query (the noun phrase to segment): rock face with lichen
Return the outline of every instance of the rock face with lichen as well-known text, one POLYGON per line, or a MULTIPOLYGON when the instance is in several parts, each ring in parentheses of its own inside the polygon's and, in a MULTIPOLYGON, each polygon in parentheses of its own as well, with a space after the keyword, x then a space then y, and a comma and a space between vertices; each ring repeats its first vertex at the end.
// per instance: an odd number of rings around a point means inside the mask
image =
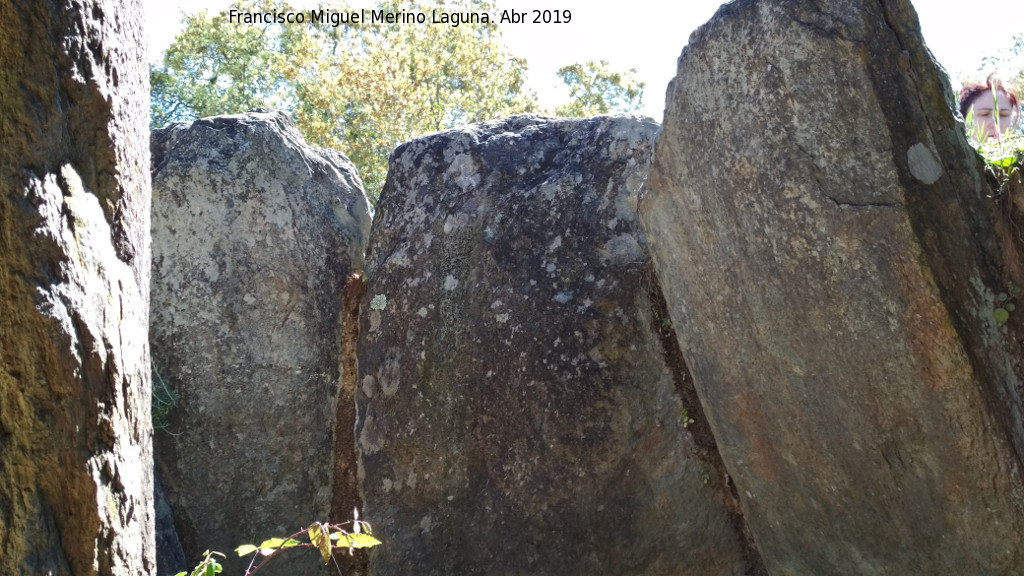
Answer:
POLYGON ((154 562, 149 356, 146 337, 149 266, 149 219, 147 67, 136 46, 142 45, 141 6, 133 2, 58 1, 50 3, 0 2, 4 21, 0 44, 0 317, 0 574, 99 575, 135 576, 152 573, 154 562))
POLYGON ((825 3, 797 0, 779 2, 741 0, 728 4, 690 39, 669 92, 664 130, 658 143, 650 193, 641 201, 641 215, 673 322, 726 465, 738 489, 747 523, 771 574, 1010 574, 1024 571, 1021 403, 1014 348, 993 318, 993 307, 1006 282, 977 164, 946 104, 950 88, 923 45, 915 14, 907 1, 825 3))
MULTIPOLYGON (((244 543, 256 544, 272 536, 286 536, 315 521, 327 521, 334 488, 334 411, 339 388, 342 289, 350 272, 361 267, 370 221, 368 203, 352 164, 337 152, 309 149, 285 113, 260 111, 237 116, 207 118, 188 124, 174 124, 153 133, 153 276, 151 333, 154 363, 179 404, 169 412, 167 432, 156 432, 157 463, 190 566, 207 549, 229 551, 244 543)), ((260 574, 314 574, 324 570, 317 554, 293 553, 274 560, 260 574)), ((225 573, 243 573, 242 560, 230 557, 223 562, 225 573)), ((347 450, 354 482, 354 449, 347 450)))
POLYGON ((707 448, 694 439, 700 407, 683 405, 685 368, 667 362, 658 292, 649 268, 645 242, 637 227, 636 201, 648 172, 657 124, 634 116, 563 120, 524 116, 447 131, 406 143, 395 151, 378 207, 368 254, 358 355, 357 432, 364 514, 385 544, 371 553, 372 574, 743 574, 757 569, 759 559, 749 550, 726 483, 707 448))

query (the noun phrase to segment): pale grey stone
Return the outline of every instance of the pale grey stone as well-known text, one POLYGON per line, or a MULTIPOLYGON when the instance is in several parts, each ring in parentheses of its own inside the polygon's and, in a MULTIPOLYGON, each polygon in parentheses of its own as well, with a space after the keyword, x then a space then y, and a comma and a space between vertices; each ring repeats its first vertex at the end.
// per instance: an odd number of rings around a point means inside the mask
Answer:
MULTIPOLYGON (((207 118, 188 124, 174 124, 153 133, 153 272, 151 337, 155 365, 181 400, 169 418, 169 433, 156 434, 157 461, 174 513, 186 554, 192 563, 207 549, 230 551, 240 545, 288 535, 315 522, 328 521, 331 506, 335 449, 334 418, 339 391, 343 288, 351 271, 361 268, 370 220, 369 206, 353 165, 339 153, 307 147, 286 113, 259 111, 241 115, 207 118)), ((275 559, 260 574, 315 574, 325 569, 318 555, 294 552, 275 559)), ((231 554, 222 562, 226 573, 241 573, 249 562, 231 554)), ((346 452, 354 467, 354 447, 346 452)))

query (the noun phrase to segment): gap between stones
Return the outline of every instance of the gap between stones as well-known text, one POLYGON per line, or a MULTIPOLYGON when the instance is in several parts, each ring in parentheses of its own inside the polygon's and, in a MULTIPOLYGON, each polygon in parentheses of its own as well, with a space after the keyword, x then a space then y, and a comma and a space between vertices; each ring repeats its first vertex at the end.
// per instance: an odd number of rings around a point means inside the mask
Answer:
POLYGON ((675 389, 683 406, 694 422, 685 427, 690 434, 696 446, 698 458, 715 474, 706 484, 708 488, 714 490, 718 499, 722 503, 737 534, 742 537, 741 548, 744 561, 744 575, 749 576, 769 576, 746 521, 736 488, 721 458, 716 442, 673 328, 660 325, 659 319, 669 318, 667 305, 655 273, 653 262, 649 257, 644 266, 640 289, 646 292, 647 299, 650 304, 651 329, 655 330, 662 349, 663 358, 668 369, 675 389))
MULTIPOLYGON (((356 417, 355 394, 358 377, 357 345, 359 333, 359 319, 360 303, 365 290, 362 271, 356 270, 346 279, 342 294, 340 321, 340 380, 334 420, 334 462, 330 523, 343 523, 353 519, 353 508, 362 510, 362 501, 358 490, 357 467, 357 455, 354 429, 356 417)), ((336 554, 335 557, 341 566, 343 573, 350 576, 361 576, 368 573, 369 563, 367 554, 336 554)))

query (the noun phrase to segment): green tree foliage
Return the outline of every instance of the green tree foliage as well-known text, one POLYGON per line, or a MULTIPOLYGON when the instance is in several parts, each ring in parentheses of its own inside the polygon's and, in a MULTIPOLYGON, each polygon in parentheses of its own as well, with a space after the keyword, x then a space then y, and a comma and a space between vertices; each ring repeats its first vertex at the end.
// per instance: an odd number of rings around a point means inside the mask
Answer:
MULTIPOLYGON (((383 183, 388 155, 398 144, 424 134, 472 122, 476 122, 537 110, 535 94, 524 89, 527 69, 525 61, 511 56, 500 41, 500 32, 495 24, 453 26, 396 24, 290 27, 284 44, 291 55, 282 69, 288 82, 295 88, 298 104, 293 112, 307 139, 319 146, 341 149, 359 168, 369 191, 377 191, 383 183)), ((403 0, 382 5, 384 9, 430 12, 428 5, 417 0, 403 0)), ((482 0, 470 0, 469 6, 449 10, 484 11, 494 8, 482 0)))
MULTIPOLYGON (((510 55, 501 42, 497 25, 378 24, 332 24, 310 22, 308 9, 305 24, 257 25, 230 23, 228 10, 212 17, 204 13, 186 17, 184 30, 167 51, 162 64, 151 69, 152 99, 151 126, 217 114, 238 113, 258 107, 281 107, 292 112, 300 131, 311 144, 341 150, 356 164, 369 194, 375 197, 383 183, 388 155, 399 144, 417 136, 462 124, 533 111, 537 108, 535 95, 525 90, 526 62, 510 55)), ((242 12, 286 12, 295 10, 284 2, 272 1, 257 5, 247 1, 230 7, 242 12)), ((392 0, 377 6, 386 10, 429 13, 432 7, 421 0, 392 0)), ((447 10, 480 12, 494 9, 484 0, 462 0, 444 5, 447 10)), ((349 10, 345 5, 322 5, 317 8, 341 13, 349 10)))
POLYGON ((185 17, 183 31, 167 51, 161 65, 151 67, 151 126, 159 127, 173 121, 188 121, 212 115, 242 112, 261 107, 285 107, 288 103, 288 87, 282 83, 280 64, 284 55, 277 48, 272 27, 229 24, 223 14, 212 18, 205 11, 185 17))
MULTIPOLYGON (((161 64, 152 68, 151 126, 218 114, 239 113, 258 107, 278 107, 292 112, 301 133, 313 145, 342 151, 357 165, 369 196, 376 198, 385 180, 388 156, 397 145, 421 135, 467 123, 538 111, 537 96, 525 88, 527 62, 510 54, 502 42, 497 24, 340 24, 310 21, 308 8, 304 24, 254 25, 229 22, 229 9, 248 12, 298 11, 281 0, 241 0, 214 17, 204 13, 185 17, 183 31, 167 51, 161 64)), ((633 111, 639 108, 643 85, 634 81, 631 74, 610 71, 605 62, 564 67, 559 74, 571 87, 575 101, 556 110, 559 116, 587 116, 616 110, 633 111)), ((438 5, 423 0, 380 0, 377 10, 430 13, 438 5)), ((489 0, 449 0, 440 7, 450 12, 497 13, 489 0)), ((323 3, 316 8, 333 12, 350 11, 345 5, 323 3)))
POLYGON ((560 116, 583 117, 609 113, 613 111, 636 112, 642 107, 642 100, 645 83, 637 82, 633 76, 634 70, 623 72, 611 70, 607 61, 602 60, 598 62, 588 61, 583 64, 577 63, 560 68, 557 74, 569 87, 572 100, 567 104, 556 109, 556 114, 560 116))

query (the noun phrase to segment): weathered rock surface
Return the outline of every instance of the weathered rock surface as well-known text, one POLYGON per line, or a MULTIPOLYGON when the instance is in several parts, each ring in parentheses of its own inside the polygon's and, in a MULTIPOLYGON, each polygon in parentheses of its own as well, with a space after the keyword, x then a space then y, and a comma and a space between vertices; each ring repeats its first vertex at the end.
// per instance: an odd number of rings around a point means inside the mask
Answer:
POLYGON ((636 198, 648 173, 657 124, 634 117, 558 120, 524 116, 444 132, 403 144, 393 155, 371 235, 360 334, 357 432, 365 515, 385 543, 370 556, 373 574, 741 574, 758 566, 756 557, 749 558, 737 519, 728 512, 728 489, 683 422, 677 371, 665 362, 645 244, 636 222, 636 198))
POLYGON ((151 575, 154 565, 149 361, 146 335, 149 264, 148 221, 150 189, 147 175, 148 71, 140 51, 142 8, 137 2, 56 1, 47 3, 0 1, 4 29, 0 37, 0 460, 0 574, 100 575, 151 575))
POLYGON ((722 7, 716 17, 692 36, 670 89, 664 130, 658 143, 650 194, 641 201, 641 215, 672 318, 728 470, 736 483, 748 522, 769 572, 780 574, 1008 574, 1024 572, 1019 382, 1004 334, 991 318, 995 294, 1005 288, 977 164, 948 108, 949 88, 922 43, 916 17, 908 2, 737 1, 722 7))
MULTIPOLYGON (((181 400, 169 416, 171 434, 156 434, 156 459, 190 566, 205 549, 226 551, 273 536, 285 536, 316 521, 326 521, 330 507, 334 461, 333 421, 339 378, 342 288, 351 270, 361 268, 370 219, 368 204, 353 166, 337 152, 309 149, 285 113, 260 111, 243 115, 208 118, 189 124, 176 124, 153 132, 153 273, 151 338, 155 365, 181 400)), ((316 555, 297 552, 274 560, 260 574, 312 574, 324 570, 316 555)), ((240 573, 245 569, 236 557, 224 562, 225 573, 240 573)))

